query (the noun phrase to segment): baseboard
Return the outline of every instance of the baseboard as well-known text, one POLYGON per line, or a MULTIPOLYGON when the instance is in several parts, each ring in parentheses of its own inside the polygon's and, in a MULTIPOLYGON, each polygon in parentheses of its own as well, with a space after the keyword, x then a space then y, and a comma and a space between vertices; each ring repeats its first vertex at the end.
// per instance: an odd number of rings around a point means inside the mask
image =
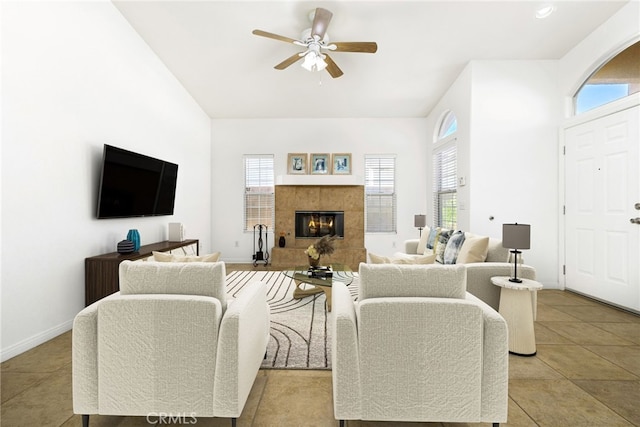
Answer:
POLYGON ((68 321, 43 332, 35 335, 9 347, 1 350, 0 355, 0 361, 3 362, 29 350, 58 336, 72 329, 73 319, 68 321))

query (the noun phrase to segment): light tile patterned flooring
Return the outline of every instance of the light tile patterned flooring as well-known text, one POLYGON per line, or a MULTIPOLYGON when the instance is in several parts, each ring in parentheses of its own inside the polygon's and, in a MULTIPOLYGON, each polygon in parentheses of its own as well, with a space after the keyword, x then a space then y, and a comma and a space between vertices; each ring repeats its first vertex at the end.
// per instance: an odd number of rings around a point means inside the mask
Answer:
MULTIPOLYGON (((537 355, 533 357, 510 356, 509 414, 507 426, 640 426, 640 316, 626 312, 572 293, 554 290, 539 291, 536 327, 537 355)), ((71 336, 69 332, 1 364, 1 404, 0 423, 2 427, 61 426, 81 426, 81 418, 72 412, 71 383, 71 336)), ((337 426, 332 407, 332 380, 330 371, 260 370, 244 411, 238 422, 238 427, 321 426, 337 426)), ((90 425, 94 427, 129 426, 149 426, 145 417, 91 416, 90 425)), ((392 423, 351 421, 347 427, 397 426, 464 426, 468 424, 428 423, 392 423)), ((198 419, 196 426, 231 426, 228 419, 198 419)))

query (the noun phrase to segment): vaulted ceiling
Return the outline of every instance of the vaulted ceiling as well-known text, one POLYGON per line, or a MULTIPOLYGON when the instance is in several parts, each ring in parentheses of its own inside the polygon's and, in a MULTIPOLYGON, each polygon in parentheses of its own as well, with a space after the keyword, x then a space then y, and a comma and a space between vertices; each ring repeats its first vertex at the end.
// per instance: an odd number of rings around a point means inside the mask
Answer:
POLYGON ((555 12, 545 19, 537 19, 534 14, 543 2, 510 0, 498 1, 395 1, 194 1, 175 0, 113 1, 115 6, 211 118, 338 118, 425 117, 470 60, 558 60, 629 1, 555 1, 555 12), (330 55, 345 74, 334 80, 326 71, 312 72, 304 70, 299 62, 281 71, 272 67, 302 49, 296 45, 253 35, 251 30, 258 29, 299 40, 303 30, 312 26, 308 15, 317 7, 326 8, 334 14, 327 31, 331 41, 375 41, 379 48, 375 54, 336 52, 330 55))

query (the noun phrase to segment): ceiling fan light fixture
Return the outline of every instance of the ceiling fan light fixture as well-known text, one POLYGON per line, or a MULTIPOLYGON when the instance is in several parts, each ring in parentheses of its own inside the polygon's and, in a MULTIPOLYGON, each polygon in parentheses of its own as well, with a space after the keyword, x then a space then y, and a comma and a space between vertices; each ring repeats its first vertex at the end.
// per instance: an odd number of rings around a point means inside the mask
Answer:
POLYGON ((309 71, 319 71, 323 70, 327 67, 327 63, 324 60, 321 55, 313 51, 309 51, 305 56, 302 64, 301 65, 303 68, 309 71))

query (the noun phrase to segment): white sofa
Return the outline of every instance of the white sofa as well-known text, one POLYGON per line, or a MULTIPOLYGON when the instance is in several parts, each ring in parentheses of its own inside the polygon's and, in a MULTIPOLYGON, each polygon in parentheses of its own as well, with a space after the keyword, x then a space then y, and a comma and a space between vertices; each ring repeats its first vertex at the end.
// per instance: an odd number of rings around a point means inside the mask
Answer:
POLYGON ((74 319, 72 338, 73 412, 83 415, 83 425, 88 426, 90 414, 111 415, 154 416, 165 415, 184 418, 190 423, 197 417, 229 417, 234 425, 242 411, 266 351, 269 334, 269 308, 266 298, 266 286, 260 282, 251 283, 232 301, 227 301, 225 284, 226 272, 223 262, 140 262, 124 261, 119 265, 120 291, 98 301, 82 310, 74 319))
MULTIPOLYGON (((464 250, 467 255, 464 264, 467 268, 467 291, 484 301, 497 311, 499 306, 501 288, 491 283, 491 277, 498 276, 511 276, 513 267, 511 260, 509 248, 503 248, 501 239, 475 235, 471 233, 464 233, 467 237, 460 250, 461 254, 464 250), (483 245, 486 240, 486 249, 483 245), (471 248, 470 245, 478 245, 471 248)), ((430 248, 426 247, 427 237, 431 229, 427 228, 423 233, 421 239, 411 239, 404 242, 405 250, 404 256, 419 259, 426 258, 430 248)), ((535 280, 537 275, 534 267, 518 263, 518 277, 535 280)), ((404 254, 396 254, 396 259, 401 259, 404 254)))
POLYGON ((495 310, 466 291, 467 269, 463 265, 427 266, 361 263, 359 271, 360 282, 358 299, 355 304, 346 286, 337 283, 333 285, 332 348, 332 362, 334 414, 342 426, 345 420, 356 420, 475 423, 484 422, 498 423, 507 421, 508 395, 508 339, 506 322, 495 310))

